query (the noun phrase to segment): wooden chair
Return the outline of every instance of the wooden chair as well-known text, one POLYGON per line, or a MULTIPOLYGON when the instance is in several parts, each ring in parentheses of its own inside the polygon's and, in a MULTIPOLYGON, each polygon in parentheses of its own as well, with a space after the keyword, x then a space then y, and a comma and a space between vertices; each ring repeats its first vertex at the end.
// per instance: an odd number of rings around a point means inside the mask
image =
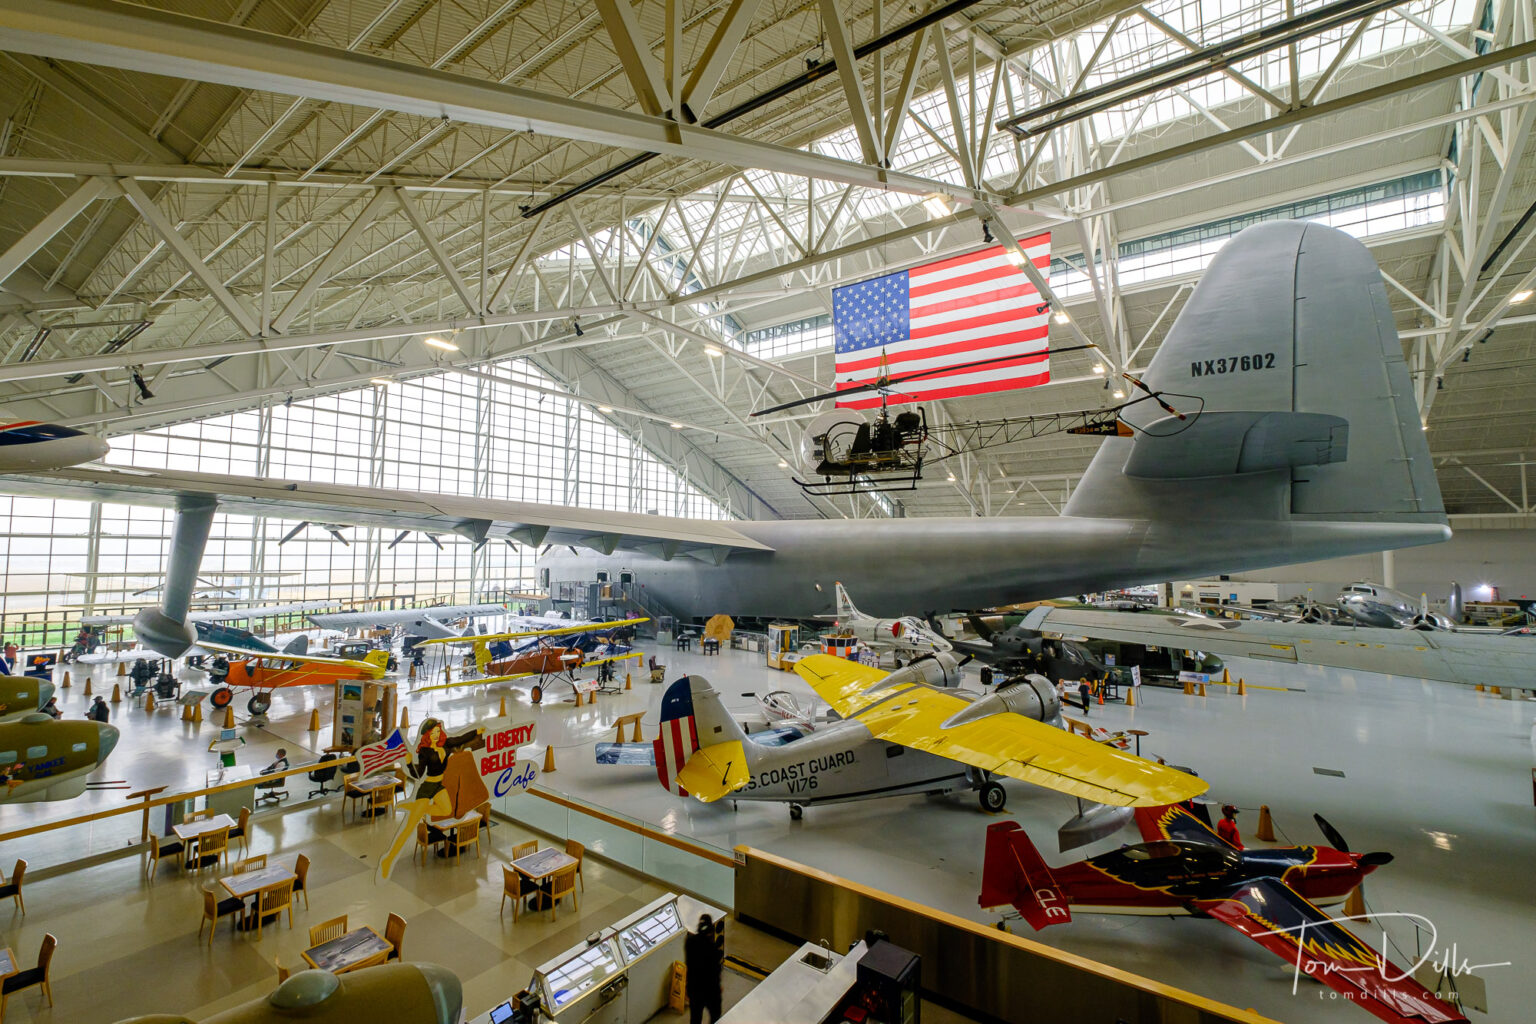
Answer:
POLYGON ((387 920, 385 938, 392 948, 387 957, 387 961, 401 959, 403 939, 407 923, 405 919, 394 913, 389 913, 387 920))
POLYGON ((433 845, 429 835, 429 826, 425 820, 418 823, 416 834, 416 845, 413 851, 413 864, 417 853, 421 853, 423 865, 427 862, 427 856, 433 845))
POLYGON ((473 845, 476 851, 477 859, 480 852, 480 822, 476 819, 459 826, 454 832, 449 844, 453 857, 458 857, 465 848, 473 845))
POLYGON ((583 892, 584 892, 584 876, 583 872, 584 850, 584 844, 569 838, 566 843, 566 853, 577 860, 576 873, 583 892))
POLYGON ((25 906, 22 891, 23 878, 27 867, 27 862, 23 859, 18 859, 15 864, 10 881, 0 886, 0 898, 12 897, 21 913, 25 917, 25 906))
POLYGON ((382 787, 369 792, 369 813, 371 821, 376 822, 382 817, 393 811, 395 791, 393 787, 382 787))
POLYGON ((279 956, 274 956, 274 966, 279 984, 284 983, 290 976, 290 970, 282 964, 279 956))
POLYGON ((246 858, 236 862, 233 870, 235 874, 240 874, 248 871, 264 869, 267 865, 267 855, 264 854, 246 858))
POLYGON ((189 823, 212 819, 214 815, 213 809, 205 809, 200 811, 193 811, 187 812, 184 816, 183 821, 189 823))
POLYGON ((265 917, 279 914, 283 909, 287 911, 290 930, 292 926, 293 881, 291 879, 260 891, 258 895, 258 906, 256 912, 257 938, 260 939, 263 921, 265 917))
POLYGON ((572 865, 556 872, 552 878, 548 898, 550 902, 550 921, 555 920, 555 911, 557 902, 568 894, 572 898, 573 908, 579 911, 579 902, 576 895, 576 879, 577 865, 572 865))
POLYGON ((514 845, 511 859, 514 861, 533 853, 537 852, 539 847, 537 839, 514 845))
POLYGON ((311 927, 309 931, 309 946, 313 947, 346 934, 348 930, 346 914, 311 927))
POLYGON ((249 847, 249 822, 252 811, 249 807, 242 807, 240 813, 237 825, 230 830, 229 835, 230 839, 237 839, 241 841, 244 852, 248 853, 249 847))
POLYGON ((307 874, 310 864, 310 859, 305 854, 298 854, 294 871, 296 877, 294 892, 303 895, 307 911, 309 907, 307 896, 307 874))
POLYGON ((503 865, 504 887, 500 913, 504 913, 507 899, 512 898, 514 914, 514 923, 516 923, 524 897, 531 894, 533 888, 524 889, 525 879, 521 874, 511 867, 503 865))
POLYGON ((222 828, 201 834, 198 838, 195 855, 195 864, 199 870, 206 866, 222 863, 227 867, 228 863, 229 828, 222 828))
POLYGON ((183 858, 186 848, 184 843, 179 840, 165 841, 160 836, 151 834, 150 839, 150 857, 147 869, 148 878, 152 881, 158 868, 159 861, 163 858, 175 858, 184 869, 185 865, 183 858))
POLYGON ((44 936, 39 952, 37 966, 17 973, 0 983, 0 1019, 3 1019, 9 995, 14 992, 35 986, 41 987, 49 1007, 53 1006, 49 973, 52 956, 57 945, 57 939, 53 934, 49 933, 44 936))
POLYGON ((371 799, 371 794, 366 791, 357 789, 354 784, 360 776, 355 773, 350 775, 343 775, 344 813, 344 821, 346 817, 345 809, 350 809, 355 817, 358 801, 367 801, 371 799))
POLYGON ((217 927, 217 921, 222 917, 237 917, 244 911, 245 905, 243 900, 235 897, 230 897, 220 900, 212 888, 205 886, 202 890, 204 899, 203 914, 200 924, 198 936, 201 940, 203 922, 211 922, 209 944, 217 927))

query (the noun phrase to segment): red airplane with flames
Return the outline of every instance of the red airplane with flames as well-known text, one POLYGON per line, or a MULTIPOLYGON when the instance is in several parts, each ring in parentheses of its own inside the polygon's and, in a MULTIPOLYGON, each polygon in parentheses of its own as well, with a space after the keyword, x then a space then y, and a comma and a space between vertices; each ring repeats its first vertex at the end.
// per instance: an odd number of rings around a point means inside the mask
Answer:
POLYGON ((1093 912, 1205 916, 1223 922, 1391 1024, 1464 1024, 1467 1018, 1327 915, 1318 905, 1342 902, 1364 877, 1393 858, 1387 853, 1351 853, 1339 833, 1318 815, 1315 820, 1334 847, 1304 846, 1237 850, 1182 806, 1135 809, 1135 818, 1145 841, 1059 868, 1049 868, 1017 822, 1001 822, 988 827, 980 905, 986 907, 1010 905, 1035 929, 1070 922, 1072 905, 1093 912))

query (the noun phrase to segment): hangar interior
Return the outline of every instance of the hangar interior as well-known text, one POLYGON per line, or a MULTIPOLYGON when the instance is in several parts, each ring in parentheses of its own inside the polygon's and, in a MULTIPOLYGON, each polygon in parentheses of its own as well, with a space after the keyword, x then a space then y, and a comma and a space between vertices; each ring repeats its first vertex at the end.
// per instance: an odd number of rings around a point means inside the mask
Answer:
MULTIPOLYGON (((1033 388, 923 403, 935 427, 1112 407, 1128 400, 1221 246, 1259 222, 1316 221, 1358 238, 1378 264, 1454 539, 1435 546, 1236 574, 1330 586, 1363 576, 1439 602, 1450 579, 1512 597, 1536 591, 1528 453, 1536 447, 1535 161, 1536 13, 1530 0, 819 0, 154 0, 0 0, 0 403, 10 424, 60 424, 107 440, 104 464, 127 472, 176 470, 716 521, 1041 517, 1060 515, 1103 441, 1062 431, 934 461, 914 489, 829 495, 806 492, 805 429, 826 403, 753 418, 750 413, 824 392, 835 379, 834 288, 1049 232, 1049 267, 1034 284, 1050 316, 1050 382, 1033 388)), ((1151 731, 1154 750, 1199 771, 1222 801, 1304 825, 1314 811, 1400 860, 1371 882, 1375 903, 1430 914, 1487 962, 1488 1020, 1521 1020, 1536 985, 1518 963, 1532 948, 1526 703, 1443 682, 1228 659, 1231 675, 1271 688, 1196 704, 1175 691, 1087 717, 1151 731)), ((985 821, 968 801, 907 797, 814 810, 802 821, 747 803, 737 817, 637 781, 616 785, 589 756, 622 711, 656 735, 663 687, 642 686, 591 707, 530 703, 523 689, 419 692, 402 678, 401 707, 460 728, 506 703, 535 717, 562 766, 538 784, 728 855, 741 842, 990 926, 975 902, 985 821)), ((111 788, 0 810, 0 863, 30 856, 61 911, 54 1008, 32 991, 11 998, 10 1020, 107 1020, 83 996, 97 967, 167 984, 132 1012, 221 1013, 272 989, 271 959, 298 962, 298 932, 228 958, 190 941, 196 883, 132 879, 138 819, 60 828, 57 822, 124 803, 111 788), (115 946, 149 923, 158 957, 124 960, 91 952, 89 894, 107 891, 115 946)), ((549 592, 540 543, 222 511, 214 515, 192 602, 207 611, 311 602, 374 609, 470 604, 532 605, 549 592)), ((0 624, 24 651, 67 648, 85 616, 128 615, 159 596, 177 520, 173 509, 64 498, 0 476, 0 624)), ((664 891, 611 840, 592 899, 567 926, 500 940, 485 907, 502 884, 492 862, 391 886, 390 900, 437 921, 432 959, 452 969, 463 945, 468 1017, 489 1009, 549 956, 664 891)), ((1362 1008, 1292 995, 1279 962, 1194 922, 1119 918, 1019 934, 1231 1007, 1294 1021, 1364 1019, 1362 1008)), ((206 781, 208 732, 113 704, 122 746, 94 778, 191 789, 206 781)), ((322 796, 257 816, 269 850, 327 842, 336 906, 366 917, 377 898, 344 864, 380 841, 346 832, 322 796)), ((329 690, 281 690, 239 762, 318 756, 331 737, 304 726, 329 690)), ((728 648, 717 661, 642 639, 653 661, 712 676, 732 711, 751 710, 740 690, 806 686, 762 667, 762 652, 728 648)), ((1054 830, 1069 798, 1012 782, 1009 815, 1054 830)), ((50 929, 45 898, 2 933, 22 961, 50 929)), ((505 858, 514 830, 569 836, 542 819, 493 829, 488 853, 505 858)), ((113 667, 77 668, 65 715, 84 712, 83 680, 113 686, 113 667)), ((917 577, 942 571, 944 550, 894 550, 917 577)), ((1530 673, 1485 684, 1525 688, 1530 673)))

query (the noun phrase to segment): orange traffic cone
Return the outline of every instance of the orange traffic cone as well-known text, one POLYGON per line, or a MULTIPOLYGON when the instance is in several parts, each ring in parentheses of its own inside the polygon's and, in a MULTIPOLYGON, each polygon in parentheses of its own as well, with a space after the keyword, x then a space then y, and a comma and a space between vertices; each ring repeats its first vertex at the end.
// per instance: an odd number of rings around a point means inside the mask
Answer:
POLYGON ((1475 692, 1485 692, 1485 688, 1484 684, 1475 684, 1475 692))
POLYGON ((320 729, 320 719, 318 706, 312 710, 308 727, 308 732, 318 732, 320 729))
POLYGON ((413 661, 409 664, 408 679, 416 679, 416 663, 413 661))
POLYGON ((501 696, 498 714, 499 717, 507 717, 506 699, 505 695, 501 696))
POLYGON ((542 771, 547 774, 555 771, 555 759, 553 746, 546 746, 546 754, 542 771))
POLYGON ((121 702, 121 698, 120 685, 114 684, 111 700, 111 703, 117 703, 121 702))
POLYGON ((1267 842, 1272 842, 1276 840, 1270 809, 1265 805, 1261 805, 1259 811, 1259 818, 1254 834, 1256 839, 1267 842))
POLYGON ((1247 693, 1245 681, 1242 677, 1240 677, 1237 686, 1237 694, 1244 697, 1247 693))
POLYGON ((1198 695, 1203 698, 1207 696, 1207 690, 1206 683, 1203 682, 1199 683, 1198 695))
POLYGON ((1228 685, 1231 683, 1229 670, 1225 667, 1223 668, 1222 683, 1228 685))
POLYGON ((400 712, 399 723, 399 728, 404 732, 408 729, 410 724, 408 707, 403 707, 400 712))
POLYGON ((71 685, 71 679, 70 672, 67 668, 63 674, 61 685, 62 688, 69 688, 71 685))
POLYGON ((92 681, 90 676, 88 674, 84 689, 84 696, 88 698, 93 697, 92 681))
POLYGON ((625 689, 627 691, 632 689, 631 673, 626 672, 626 676, 625 689))
POLYGON ((116 668, 116 675, 120 677, 126 676, 127 672, 125 662, 119 661, 116 668))
POLYGON ((153 712, 155 708, 153 691, 146 691, 145 697, 144 708, 147 712, 153 712))
POLYGON ((1493 695, 1501 695, 1501 690, 1499 686, 1490 686, 1489 692, 1493 695))
POLYGON ((1124 704, 1128 707, 1132 707, 1136 706, 1136 688, 1133 686, 1127 688, 1124 704))
POLYGON ((225 715, 223 728, 232 730, 235 726, 235 718, 232 706, 225 708, 225 715))
POLYGON ((1345 902, 1345 916, 1357 922, 1369 921, 1363 898, 1363 883, 1352 890, 1345 902))

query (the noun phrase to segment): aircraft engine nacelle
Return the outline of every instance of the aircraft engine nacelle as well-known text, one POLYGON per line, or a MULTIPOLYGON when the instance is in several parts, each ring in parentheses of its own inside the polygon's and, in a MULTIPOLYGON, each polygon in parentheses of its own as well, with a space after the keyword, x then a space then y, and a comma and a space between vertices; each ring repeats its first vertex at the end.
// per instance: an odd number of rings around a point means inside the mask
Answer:
MULTIPOLYGON (((298 1018, 317 1024, 354 1024, 359 1021, 387 1021, 393 1024, 457 1024, 462 1008, 462 983, 449 969, 430 963, 392 963, 338 976, 327 971, 309 970, 296 973, 267 995, 202 1019, 201 1024, 276 1024, 298 1018)), ((192 1018, 176 1014, 155 1014, 125 1019, 118 1024, 198 1024, 192 1018)))
POLYGON ((943 723, 941 728, 949 728, 1004 713, 1015 713, 1053 725, 1060 716, 1059 701, 1049 681, 1042 676, 1031 674, 1016 683, 1001 688, 974 701, 943 723))
POLYGON ((841 451, 833 453, 834 460, 845 457, 847 445, 866 421, 858 412, 844 409, 835 409, 817 416, 805 428, 800 440, 799 449, 800 460, 807 472, 813 472, 827 458, 826 441, 835 443, 841 438, 841 451))
POLYGON ((960 660, 947 652, 919 655, 902 668, 895 671, 885 680, 886 684, 911 683, 921 683, 937 687, 950 688, 957 687, 961 681, 960 660))
POLYGON ((133 623, 136 638, 147 648, 166 657, 181 657, 197 640, 195 629, 185 621, 178 622, 156 607, 144 607, 135 615, 133 623))

